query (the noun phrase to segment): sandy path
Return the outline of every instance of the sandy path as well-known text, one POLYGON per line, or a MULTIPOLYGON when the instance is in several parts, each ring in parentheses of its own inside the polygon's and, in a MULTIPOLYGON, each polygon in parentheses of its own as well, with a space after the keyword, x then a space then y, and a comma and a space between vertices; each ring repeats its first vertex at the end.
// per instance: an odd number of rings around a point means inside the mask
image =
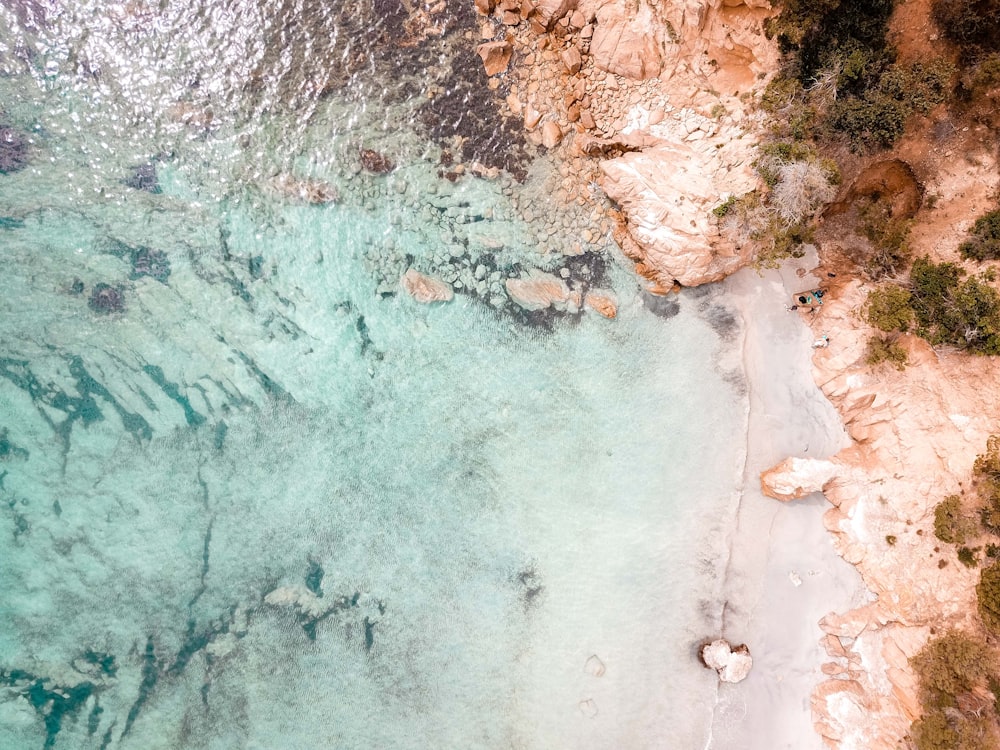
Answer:
POLYGON ((823 677, 820 668, 825 656, 820 644, 819 619, 832 610, 844 611, 868 598, 857 572, 837 555, 821 520, 827 505, 821 494, 786 506, 760 494, 759 473, 790 455, 826 457, 849 444, 839 416, 814 383, 811 368, 813 334, 798 316, 809 313, 785 311, 792 293, 818 285, 818 279, 803 271, 816 263, 812 257, 761 276, 748 268, 725 281, 727 296, 742 312, 746 325, 743 356, 750 397, 747 465, 724 591, 727 600, 723 635, 734 643, 748 643, 755 660, 749 679, 737 685, 720 685, 713 727, 712 750, 818 750, 824 746, 811 721, 810 694, 823 677))

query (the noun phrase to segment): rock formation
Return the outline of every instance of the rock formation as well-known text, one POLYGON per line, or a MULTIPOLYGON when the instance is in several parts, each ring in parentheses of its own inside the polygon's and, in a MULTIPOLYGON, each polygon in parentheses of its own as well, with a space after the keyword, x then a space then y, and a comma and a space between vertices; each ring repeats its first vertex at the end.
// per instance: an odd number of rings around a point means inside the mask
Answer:
POLYGON ((700 651, 700 655, 706 667, 716 670, 721 681, 732 683, 740 682, 747 677, 752 667, 753 661, 748 648, 745 644, 733 647, 724 639, 718 639, 704 645, 700 651))
POLYGON ((401 286, 407 293, 417 301, 422 303, 445 302, 449 301, 455 296, 452 287, 444 281, 422 274, 411 268, 406 271, 401 279, 401 286))
MULTIPOLYGON (((953 628, 975 629, 977 570, 958 563, 953 545, 943 543, 934 536, 934 509, 941 500, 966 488, 975 456, 984 451, 988 436, 1000 433, 1000 418, 994 406, 1000 401, 1000 361, 951 351, 935 351, 923 340, 906 334, 897 341, 908 353, 909 365, 902 372, 888 366, 872 367, 865 363, 866 344, 872 331, 858 313, 871 286, 861 279, 838 279, 820 310, 808 319, 816 332, 828 333, 833 344, 813 355, 814 378, 841 415, 854 444, 827 461, 789 459, 761 476, 765 493, 784 500, 822 489, 831 505, 824 518, 838 552, 857 569, 877 600, 846 613, 827 615, 819 625, 826 634, 823 643, 831 659, 823 668, 829 679, 813 694, 812 705, 817 729, 831 747, 841 750, 896 749, 920 713, 917 679, 908 663, 933 634, 953 628)), ((992 206, 990 194, 998 185, 996 156, 977 151, 975 160, 956 162, 922 148, 924 162, 919 172, 935 175, 929 187, 942 197, 932 212, 917 213, 911 239, 914 255, 928 254, 939 260, 960 261, 956 249, 971 218, 992 206)), ((826 253, 835 259, 842 250, 836 239, 829 240, 826 253)))
MULTIPOLYGON (((711 211, 727 198, 753 189, 757 183, 751 165, 758 122, 740 97, 764 85, 776 66, 777 50, 763 35, 762 24, 771 11, 766 0, 695 0, 682 4, 618 0, 546 0, 530 3, 482 1, 476 7, 495 22, 484 26, 485 43, 479 47, 489 74, 502 69, 493 51, 511 44, 520 64, 502 75, 510 76, 506 104, 512 114, 521 116, 532 141, 549 149, 563 149, 566 157, 585 157, 573 184, 599 183, 618 208, 613 217, 618 240, 641 274, 667 289, 674 283, 693 285, 719 280, 749 262, 751 247, 737 247, 723 238, 711 211)), ((567 202, 590 200, 587 194, 564 184, 567 202)))
POLYGON ((519 279, 507 279, 505 283, 507 291, 513 301, 523 309, 529 311, 538 311, 551 307, 564 312, 575 312, 579 310, 581 301, 580 292, 571 290, 564 280, 554 275, 535 271, 519 279))

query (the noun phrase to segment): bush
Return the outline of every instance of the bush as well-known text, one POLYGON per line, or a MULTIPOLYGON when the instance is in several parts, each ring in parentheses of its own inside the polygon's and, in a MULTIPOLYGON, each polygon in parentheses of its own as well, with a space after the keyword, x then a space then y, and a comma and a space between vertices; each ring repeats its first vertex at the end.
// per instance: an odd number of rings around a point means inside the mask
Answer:
POLYGON ((981 278, 973 277, 959 283, 964 271, 953 263, 935 264, 925 257, 916 259, 911 270, 911 303, 917 322, 917 332, 933 345, 950 344, 981 354, 1000 355, 1000 295, 981 278))
POLYGON ((832 128, 847 135, 854 151, 891 147, 903 133, 906 121, 913 112, 925 112, 946 100, 954 70, 946 61, 938 60, 926 65, 917 63, 907 68, 897 64, 890 65, 878 76, 860 86, 857 95, 840 97, 830 109, 830 123, 832 128))
POLYGON ((965 567, 970 568, 976 567, 978 565, 978 561, 975 550, 967 547, 960 547, 957 551, 957 556, 959 560, 965 567))
POLYGON ((893 217, 891 205, 884 199, 864 203, 860 208, 861 229, 871 244, 873 250, 864 265, 865 272, 872 280, 878 280, 888 276, 893 276, 903 271, 909 263, 911 254, 909 244, 909 237, 912 221, 893 217))
POLYGON ((975 521, 967 516, 963 510, 960 495, 950 495, 938 504, 935 508, 934 533, 937 538, 943 542, 961 545, 965 543, 968 537, 975 535, 978 531, 975 521))
POLYGON ((932 12, 934 19, 945 36, 963 46, 964 50, 967 54, 975 52, 969 47, 996 48, 1000 45, 1000 0, 932 0, 932 12))
POLYGON ((976 589, 978 610, 984 624, 994 635, 1000 635, 1000 563, 996 563, 982 570, 976 589))
POLYGON ((884 363, 890 364, 900 371, 904 370, 908 362, 908 354, 904 348, 896 342, 895 338, 888 336, 873 336, 869 339, 866 351, 866 363, 870 366, 877 366, 884 363))
POLYGON ((909 660, 919 678, 923 695, 929 704, 939 703, 940 697, 954 697, 985 685, 994 672, 994 657, 983 643, 960 631, 952 631, 940 637, 928 642, 921 651, 909 660))
POLYGON ((882 331, 888 333, 896 331, 907 331, 914 318, 910 292, 897 285, 887 284, 870 291, 864 307, 864 314, 867 322, 882 331))
POLYGON ((979 261, 1000 259, 1000 210, 994 210, 978 218, 970 231, 970 239, 962 243, 959 248, 963 257, 979 261))
POLYGON ((958 745, 959 735, 950 725, 946 716, 939 708, 928 712, 911 726, 911 734, 917 750, 954 750, 958 745))

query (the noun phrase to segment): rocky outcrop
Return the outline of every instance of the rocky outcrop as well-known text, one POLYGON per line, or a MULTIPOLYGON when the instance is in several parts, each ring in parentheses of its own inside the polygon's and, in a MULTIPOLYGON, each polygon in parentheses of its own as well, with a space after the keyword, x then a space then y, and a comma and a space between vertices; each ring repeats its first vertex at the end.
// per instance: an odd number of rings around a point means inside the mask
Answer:
POLYGON ((839 470, 837 462, 827 460, 790 457, 761 475, 762 494, 785 502, 804 497, 813 493, 822 492, 837 475, 839 470))
MULTIPOLYGON (((502 34, 509 34, 520 66, 503 74, 511 78, 506 102, 512 114, 522 117, 530 140, 549 149, 565 149, 565 155, 586 157, 574 183, 581 186, 597 182, 618 206, 616 237, 641 274, 666 287, 678 282, 693 285, 721 279, 749 262, 753 247, 737 246, 720 235, 712 210, 731 195, 745 193, 758 185, 750 165, 758 122, 740 96, 764 86, 776 66, 777 50, 762 34, 762 24, 771 11, 765 1, 693 0, 683 3, 657 3, 650 0, 547 0, 516 5, 481 3, 479 7, 504 23, 502 34)), ((562 185, 568 201, 589 201, 587 192, 562 185)))
MULTIPOLYGON (((837 281, 817 313, 807 318, 817 334, 829 334, 831 345, 813 355, 814 379, 839 412, 854 444, 827 461, 787 460, 761 477, 765 492, 786 499, 821 487, 832 506, 823 517, 839 554, 857 568, 875 600, 847 613, 826 615, 820 623, 829 660, 822 670, 831 678, 817 689, 811 701, 817 730, 835 750, 888 750, 898 748, 920 712, 917 680, 908 662, 932 635, 952 628, 975 629, 977 569, 959 564, 954 548, 934 536, 934 509, 943 498, 967 488, 972 465, 990 435, 1000 434, 1000 418, 994 406, 1000 401, 1000 360, 935 350, 918 337, 902 336, 898 342, 908 353, 909 365, 902 372, 886 365, 874 368, 866 364, 866 343, 872 332, 858 313, 871 287, 861 280, 837 281)), ((993 205, 991 195, 998 186, 995 156, 984 151, 968 162, 945 159, 922 168, 935 176, 929 188, 942 197, 932 212, 918 212, 911 237, 914 255, 928 254, 936 260, 960 261, 955 250, 972 218, 993 205)), ((830 237, 824 250, 828 258, 842 257, 838 237, 830 237)))
POLYGON ((601 163, 603 189, 621 208, 624 220, 617 237, 625 253, 643 267, 643 274, 665 285, 676 281, 686 287, 720 280, 749 263, 753 248, 749 243, 739 247, 722 236, 712 212, 724 195, 745 193, 755 187, 756 179, 747 166, 749 155, 740 141, 718 149, 719 141, 712 140, 693 145, 667 141, 641 152, 633 152, 601 163))
POLYGON ((747 677, 752 667, 753 661, 748 648, 745 644, 733 647, 724 639, 718 639, 704 645, 701 649, 700 655, 706 667, 716 670, 722 682, 739 683, 747 677))
POLYGON ((587 307, 597 312, 606 318, 613 319, 617 317, 617 301, 611 293, 600 291, 588 291, 585 295, 584 302, 587 307))
POLYGON ((422 274, 411 268, 406 271, 401 279, 401 285, 405 292, 417 301, 423 303, 446 302, 452 300, 455 295, 451 285, 441 280, 422 274))
POLYGON ((518 279, 506 279, 505 286, 512 301, 527 311, 537 311, 552 307, 563 312, 577 312, 580 308, 580 292, 571 290, 564 280, 554 275, 536 271, 518 279))

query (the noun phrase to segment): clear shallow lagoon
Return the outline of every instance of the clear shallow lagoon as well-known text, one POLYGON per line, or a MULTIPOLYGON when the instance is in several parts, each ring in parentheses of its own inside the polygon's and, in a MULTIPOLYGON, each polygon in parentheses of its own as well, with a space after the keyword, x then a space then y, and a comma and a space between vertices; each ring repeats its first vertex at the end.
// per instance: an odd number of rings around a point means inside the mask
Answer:
MULTIPOLYGON (((519 217, 521 195, 537 195, 550 167, 543 159, 508 165, 528 180, 439 177, 443 137, 418 103, 428 87, 454 76, 377 53, 381 39, 352 35, 355 23, 308 6, 262 11, 251 3, 73 6, 73 10, 4 2, 0 124, 30 139, 28 167, 0 176, 0 673, 0 748, 698 748, 706 743, 717 682, 694 658, 695 643, 719 628, 721 582, 745 451, 746 397, 724 351, 739 347, 740 324, 711 291, 685 295, 653 312, 611 244, 597 244, 581 259, 560 254, 573 242, 519 217), (408 265, 438 273, 479 264, 504 278, 535 268, 585 275, 619 297, 619 318, 523 315, 493 289, 428 308, 397 292, 394 281, 408 265), (320 66, 300 46, 323 32, 333 51, 376 50, 355 67, 320 66), (335 203, 311 205, 280 190, 282 175, 323 180, 340 194, 335 203), (360 170, 361 148, 377 148, 397 163, 386 177, 360 170), (331 78, 316 96, 318 69, 331 78)), ((427 57, 464 54, 461 12, 451 32, 422 40, 427 57)), ((555 204, 534 207, 536 215, 565 211, 555 204)))

